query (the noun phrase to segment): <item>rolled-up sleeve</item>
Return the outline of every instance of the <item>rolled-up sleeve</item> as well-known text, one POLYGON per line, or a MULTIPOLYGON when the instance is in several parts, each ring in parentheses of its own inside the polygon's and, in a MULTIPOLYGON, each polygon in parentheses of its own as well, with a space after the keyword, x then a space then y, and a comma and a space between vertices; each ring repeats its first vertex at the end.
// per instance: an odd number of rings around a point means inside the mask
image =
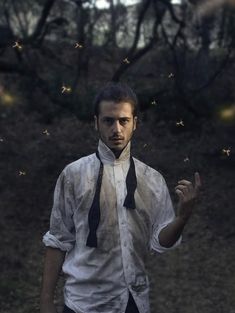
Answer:
POLYGON ((50 228, 48 232, 43 236, 43 243, 47 246, 59 249, 63 251, 70 251, 74 247, 75 239, 75 229, 73 219, 73 215, 75 207, 73 187, 68 174, 65 168, 58 178, 55 189, 54 193, 54 197, 53 206, 50 219, 50 228))
POLYGON ((170 195, 165 181, 163 177, 161 175, 161 181, 159 190, 160 190, 158 199, 156 200, 157 206, 156 210, 157 212, 153 226, 153 229, 151 241, 151 249, 159 253, 163 253, 164 252, 175 248, 180 244, 182 239, 180 235, 180 237, 175 243, 175 244, 168 248, 166 247, 161 246, 160 242, 159 241, 159 235, 162 229, 164 228, 175 219, 175 214, 170 195))

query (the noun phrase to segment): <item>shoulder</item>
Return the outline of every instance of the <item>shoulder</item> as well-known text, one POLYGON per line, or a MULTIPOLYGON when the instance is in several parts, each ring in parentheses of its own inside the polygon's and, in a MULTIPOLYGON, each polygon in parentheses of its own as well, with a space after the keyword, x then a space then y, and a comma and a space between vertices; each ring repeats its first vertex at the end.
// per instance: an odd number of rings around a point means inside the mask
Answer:
POLYGON ((144 178, 147 182, 151 183, 164 184, 165 182, 165 180, 162 174, 158 171, 150 166, 135 158, 133 158, 134 160, 136 171, 136 175, 142 178, 142 179, 144 178))
POLYGON ((96 163, 99 163, 96 157, 95 153, 94 153, 87 156, 81 158, 68 164, 63 170, 62 173, 67 177, 74 177, 74 175, 84 173, 89 172, 90 169, 94 167, 96 163))

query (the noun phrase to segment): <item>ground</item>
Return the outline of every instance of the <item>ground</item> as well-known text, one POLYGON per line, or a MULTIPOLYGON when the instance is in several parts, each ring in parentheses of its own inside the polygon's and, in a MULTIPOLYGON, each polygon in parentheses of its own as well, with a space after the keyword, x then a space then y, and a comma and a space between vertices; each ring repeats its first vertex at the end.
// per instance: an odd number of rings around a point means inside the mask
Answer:
MULTIPOLYGON (((174 187, 179 179, 185 178, 192 181, 194 171, 199 170, 203 185, 200 198, 194 213, 185 229, 182 244, 177 249, 163 254, 149 255, 148 267, 151 284, 151 292, 150 296, 152 313, 166 312, 171 313, 235 313, 235 234, 234 227, 235 217, 234 208, 235 198, 234 187, 235 177, 234 173, 235 163, 233 151, 228 155, 222 153, 222 149, 234 146, 234 128, 210 123, 200 126, 198 130, 189 131, 179 130, 171 124, 147 120, 140 122, 133 143, 133 155, 161 172, 166 180, 175 206, 176 198, 174 194, 174 187)), ((41 240, 44 233, 48 230, 53 191, 57 176, 66 164, 95 151, 97 142, 97 136, 93 128, 93 124, 81 122, 73 117, 67 117, 56 119, 49 125, 44 124, 35 113, 27 116, 17 111, 17 116, 2 118, 0 128, 0 170, 2 179, 0 183, 1 207, 1 239, 0 262, 1 266, 0 281, 1 313, 39 313, 39 297, 44 254, 45 250, 41 240)), ((56 300, 59 311, 62 304, 61 287, 64 278, 61 277, 56 300)))

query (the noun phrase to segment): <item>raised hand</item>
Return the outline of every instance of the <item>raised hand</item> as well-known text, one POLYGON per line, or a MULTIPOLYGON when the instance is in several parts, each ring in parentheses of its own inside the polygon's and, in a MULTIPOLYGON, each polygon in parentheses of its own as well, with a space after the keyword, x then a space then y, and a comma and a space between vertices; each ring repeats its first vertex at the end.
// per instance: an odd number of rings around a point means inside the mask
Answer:
POLYGON ((192 182, 183 179, 183 180, 178 181, 178 185, 175 187, 175 191, 178 196, 179 199, 177 211, 177 216, 181 218, 185 221, 187 221, 190 216, 191 216, 193 208, 194 208, 196 200, 198 197, 199 190, 201 186, 201 181, 200 176, 198 172, 197 171, 194 175, 194 177, 195 181, 193 185, 192 182))

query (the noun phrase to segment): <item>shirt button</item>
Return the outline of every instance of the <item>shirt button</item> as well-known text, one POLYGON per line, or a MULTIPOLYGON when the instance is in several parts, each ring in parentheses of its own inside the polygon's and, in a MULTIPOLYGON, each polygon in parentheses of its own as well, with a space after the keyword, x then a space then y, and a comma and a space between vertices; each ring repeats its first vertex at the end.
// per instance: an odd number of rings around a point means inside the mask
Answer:
POLYGON ((134 291, 139 292, 143 290, 143 286, 142 285, 138 286, 134 285, 131 285, 131 289, 134 291))

